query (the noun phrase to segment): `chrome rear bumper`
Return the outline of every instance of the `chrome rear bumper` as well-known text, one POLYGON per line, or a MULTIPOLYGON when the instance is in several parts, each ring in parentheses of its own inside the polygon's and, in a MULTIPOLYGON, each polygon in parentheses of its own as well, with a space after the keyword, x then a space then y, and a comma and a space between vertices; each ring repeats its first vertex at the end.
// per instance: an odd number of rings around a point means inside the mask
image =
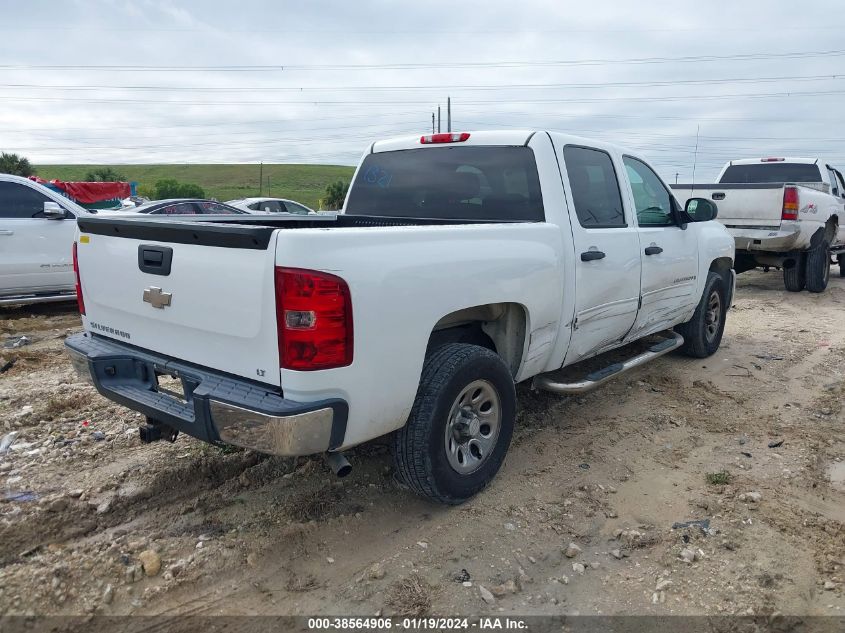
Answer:
POLYGON ((71 336, 64 342, 73 366, 82 377, 91 382, 102 395, 169 427, 207 442, 229 444, 269 454, 287 456, 307 455, 333 450, 342 446, 345 435, 348 407, 342 399, 331 399, 305 403, 289 400, 272 387, 192 365, 100 336, 85 333, 71 336), (158 378, 165 375, 174 377, 181 381, 184 399, 160 388, 158 378))

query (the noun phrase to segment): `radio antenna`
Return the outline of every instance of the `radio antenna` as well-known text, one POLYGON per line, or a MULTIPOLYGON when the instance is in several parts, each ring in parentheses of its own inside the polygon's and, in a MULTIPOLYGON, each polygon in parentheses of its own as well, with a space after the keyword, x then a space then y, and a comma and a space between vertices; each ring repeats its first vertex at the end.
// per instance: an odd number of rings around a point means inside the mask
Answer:
POLYGON ((695 176, 697 161, 697 155, 699 143, 700 124, 697 125, 696 140, 694 154, 694 159, 692 175, 692 184, 691 193, 695 192, 694 191, 695 181, 695 176))

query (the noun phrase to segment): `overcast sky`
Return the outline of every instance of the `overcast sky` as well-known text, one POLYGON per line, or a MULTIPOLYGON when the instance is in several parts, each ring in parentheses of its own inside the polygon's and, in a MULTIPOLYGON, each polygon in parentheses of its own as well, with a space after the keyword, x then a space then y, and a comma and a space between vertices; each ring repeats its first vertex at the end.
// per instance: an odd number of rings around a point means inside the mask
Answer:
POLYGON ((431 112, 442 105, 444 132, 446 96, 453 97, 453 129, 538 128, 601 138, 642 150, 668 180, 690 180, 695 161, 697 182, 713 179, 724 160, 741 157, 809 155, 845 166, 845 81, 845 42, 841 25, 841 0, 808 0, 799 5, 789 0, 627 1, 514 0, 401 2, 396 0, 315 1, 225 0, 169 2, 162 0, 0 0, 0 150, 21 153, 35 163, 317 163, 354 164, 371 139, 431 131, 431 112))

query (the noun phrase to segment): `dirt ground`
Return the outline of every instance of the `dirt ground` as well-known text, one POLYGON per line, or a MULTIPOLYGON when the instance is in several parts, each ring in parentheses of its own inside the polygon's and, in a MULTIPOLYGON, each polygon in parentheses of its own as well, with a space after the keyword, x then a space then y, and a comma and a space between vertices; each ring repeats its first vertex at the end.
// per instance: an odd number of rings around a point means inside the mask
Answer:
POLYGON ((741 274, 721 351, 704 362, 670 354, 581 398, 564 398, 519 388, 520 410, 513 444, 502 471, 487 491, 460 507, 442 507, 416 498, 395 483, 386 443, 371 443, 350 453, 354 471, 347 479, 335 480, 320 458, 283 459, 208 446, 183 435, 174 443, 141 444, 136 431, 142 417, 107 401, 77 379, 61 348, 64 337, 81 326, 71 305, 0 310, 0 368, 15 361, 0 377, 0 437, 16 432, 12 448, 0 456, 0 614, 536 614, 845 614, 845 434, 842 405, 845 388, 845 279, 835 277, 823 295, 785 293, 778 272, 741 274), (24 334, 32 343, 13 350, 1 347, 24 334), (673 524, 706 519, 709 524, 673 528, 673 524))

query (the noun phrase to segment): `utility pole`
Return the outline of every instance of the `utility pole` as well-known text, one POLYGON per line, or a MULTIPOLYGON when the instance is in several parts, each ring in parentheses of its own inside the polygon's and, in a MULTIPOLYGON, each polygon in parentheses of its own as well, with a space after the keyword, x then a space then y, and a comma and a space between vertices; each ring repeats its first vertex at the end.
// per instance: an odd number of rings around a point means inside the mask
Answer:
POLYGON ((260 164, 259 186, 259 189, 258 196, 261 197, 263 180, 263 160, 260 164))
POLYGON ((447 132, 451 132, 451 102, 450 97, 447 97, 447 132))
POLYGON ((433 111, 432 114, 432 133, 434 133, 436 132, 435 123, 435 115, 433 111))
POLYGON ((676 172, 675 177, 675 182, 676 186, 678 184, 678 180, 679 174, 680 173, 676 172))
POLYGON ((441 133, 441 110, 440 106, 438 106, 437 111, 437 133, 441 133))
POLYGON ((268 174, 267 181, 267 196, 270 197, 270 177, 268 174))

